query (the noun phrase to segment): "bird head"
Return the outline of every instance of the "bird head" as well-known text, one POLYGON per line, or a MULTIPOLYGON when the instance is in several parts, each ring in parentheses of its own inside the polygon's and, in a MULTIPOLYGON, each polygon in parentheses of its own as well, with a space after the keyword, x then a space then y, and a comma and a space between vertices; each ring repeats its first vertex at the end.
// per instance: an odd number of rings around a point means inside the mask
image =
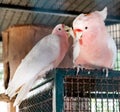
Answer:
POLYGON ((59 24, 53 29, 52 34, 57 34, 55 35, 63 36, 63 35, 67 37, 70 37, 70 33, 69 33, 70 31, 70 27, 66 25, 62 24, 59 24))
POLYGON ((72 28, 66 25, 64 25, 64 28, 67 33, 68 37, 72 36, 72 28))
POLYGON ((95 11, 88 14, 81 14, 74 19, 73 24, 73 35, 74 39, 78 41, 79 39, 80 44, 85 43, 87 44, 89 41, 90 43, 94 42, 95 39, 100 37, 104 38, 106 34, 107 33, 105 29, 106 29, 105 26, 104 21, 106 17, 107 13, 106 10, 107 12, 107 8, 105 8, 101 11, 95 11))

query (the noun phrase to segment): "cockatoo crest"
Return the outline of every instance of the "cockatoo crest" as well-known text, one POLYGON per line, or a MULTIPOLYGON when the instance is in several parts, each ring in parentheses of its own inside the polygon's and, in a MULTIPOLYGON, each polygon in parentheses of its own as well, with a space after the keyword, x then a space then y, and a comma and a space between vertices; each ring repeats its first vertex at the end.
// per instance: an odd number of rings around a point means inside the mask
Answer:
POLYGON ((100 15, 103 20, 105 20, 107 16, 107 7, 106 7, 101 11, 94 11, 96 12, 100 15))

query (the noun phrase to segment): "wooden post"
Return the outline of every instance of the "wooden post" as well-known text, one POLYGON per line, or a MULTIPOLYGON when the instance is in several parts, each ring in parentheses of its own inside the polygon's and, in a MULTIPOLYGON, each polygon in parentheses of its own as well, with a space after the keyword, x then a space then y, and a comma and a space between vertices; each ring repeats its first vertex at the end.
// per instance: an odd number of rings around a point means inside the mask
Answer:
POLYGON ((8 112, 16 112, 16 109, 17 108, 13 107, 13 102, 9 103, 8 104, 8 112))

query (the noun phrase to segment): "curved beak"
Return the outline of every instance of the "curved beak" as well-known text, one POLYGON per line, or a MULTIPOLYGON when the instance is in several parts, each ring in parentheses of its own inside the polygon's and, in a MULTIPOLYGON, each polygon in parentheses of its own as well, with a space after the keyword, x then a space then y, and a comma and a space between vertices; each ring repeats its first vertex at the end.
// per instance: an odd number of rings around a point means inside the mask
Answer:
POLYGON ((73 30, 71 29, 73 28, 65 25, 64 24, 64 28, 68 35, 68 37, 72 36, 73 30))
POLYGON ((73 29, 74 34, 77 39, 81 39, 82 35, 83 34, 81 29, 73 29))
POLYGON ((65 25, 64 24, 64 28, 68 35, 69 38, 70 36, 74 38, 79 39, 82 37, 82 30, 80 29, 71 29, 73 28, 65 25))

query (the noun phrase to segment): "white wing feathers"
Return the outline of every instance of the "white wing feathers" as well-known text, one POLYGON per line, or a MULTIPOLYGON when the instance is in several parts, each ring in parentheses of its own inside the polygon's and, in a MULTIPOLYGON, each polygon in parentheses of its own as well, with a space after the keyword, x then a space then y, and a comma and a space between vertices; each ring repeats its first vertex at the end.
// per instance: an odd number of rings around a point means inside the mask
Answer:
POLYGON ((19 105, 26 96, 26 93, 28 93, 34 83, 36 79, 36 77, 35 77, 30 80, 30 81, 23 85, 19 92, 19 94, 18 94, 16 99, 14 103, 14 106, 19 105))
MULTIPOLYGON (((43 75, 46 71, 48 71, 53 68, 53 64, 52 64, 59 55, 60 51, 60 42, 58 37, 54 35, 49 35, 45 37, 40 41, 38 42, 28 54, 22 61, 18 68, 17 69, 15 73, 13 78, 9 84, 8 89, 7 88, 6 93, 9 95, 7 96, 13 97, 16 93, 17 90, 20 89, 21 86, 24 86, 21 88, 25 91, 20 90, 23 92, 18 94, 24 94, 22 95, 18 95, 18 97, 25 96, 23 95, 27 93, 25 92, 28 92, 32 85, 31 83, 33 82, 34 84, 34 80, 38 79, 37 78, 36 75, 38 76, 39 73, 43 73, 39 75, 43 75), (29 89, 26 89, 27 88, 29 89)), ((18 101, 16 101, 15 103, 16 105, 18 101)))

